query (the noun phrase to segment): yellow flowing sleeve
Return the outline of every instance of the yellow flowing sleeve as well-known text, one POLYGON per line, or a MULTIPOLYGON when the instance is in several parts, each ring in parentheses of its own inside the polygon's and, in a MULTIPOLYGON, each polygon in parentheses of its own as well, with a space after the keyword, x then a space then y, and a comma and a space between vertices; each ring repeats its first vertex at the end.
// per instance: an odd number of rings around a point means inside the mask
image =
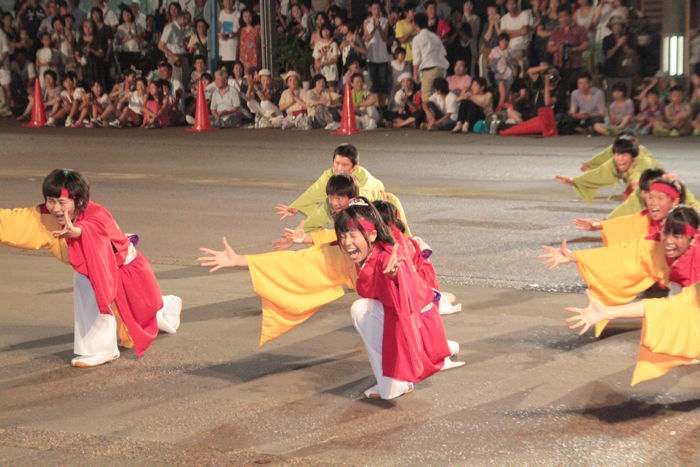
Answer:
POLYGON ((260 341, 261 346, 287 332, 312 316, 321 306, 341 298, 344 294, 344 288, 354 288, 355 278, 355 269, 353 264, 337 245, 328 244, 295 251, 285 251, 247 256, 248 263, 254 291, 262 300, 262 321, 260 341))
MULTIPOLYGON (((657 242, 649 240, 638 240, 634 242, 624 243, 611 246, 578 251, 574 253, 581 278, 586 284, 593 298, 608 306, 624 305, 631 302, 640 294, 657 282, 666 283, 668 270, 661 245, 657 242)), ((599 337, 606 326, 608 321, 601 321, 595 327, 595 336, 599 337)))
POLYGON ((601 236, 604 244, 608 246, 624 242, 634 241, 645 238, 648 234, 649 230, 649 221, 647 216, 639 213, 622 216, 602 221, 602 227, 601 236))
POLYGON ((319 229, 321 230, 316 230, 309 233, 314 245, 320 245, 327 244, 335 242, 337 238, 335 230, 331 229, 319 229))
POLYGON ((39 207, 30 208, 0 209, 0 243, 17 248, 34 250, 47 249, 54 257, 63 262, 67 262, 67 245, 64 239, 53 238, 52 231, 61 229, 53 215, 41 213, 39 207))
POLYGON ((662 376, 674 367, 690 363, 694 360, 700 359, 700 284, 684 288, 679 294, 667 298, 649 299, 643 301, 645 311, 639 355, 632 380, 632 385, 662 376))

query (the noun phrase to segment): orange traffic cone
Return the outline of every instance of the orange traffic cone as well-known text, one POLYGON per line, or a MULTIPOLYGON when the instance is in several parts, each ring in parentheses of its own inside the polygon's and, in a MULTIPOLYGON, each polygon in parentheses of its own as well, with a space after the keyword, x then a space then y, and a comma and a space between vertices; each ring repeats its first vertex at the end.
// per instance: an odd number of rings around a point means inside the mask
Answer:
POLYGON ((200 132, 211 131, 212 129, 210 122, 209 114, 206 101, 203 82, 200 80, 198 83, 195 114, 195 121, 192 127, 187 129, 187 131, 196 132, 200 132))
POLYGON ((343 106, 341 120, 341 127, 332 133, 336 135, 348 136, 356 133, 360 130, 357 129, 354 108, 351 91, 350 83, 349 81, 345 83, 344 91, 343 106))
POLYGON ((499 135, 504 136, 519 136, 540 134, 545 137, 557 136, 556 122, 554 118, 553 110, 549 107, 543 107, 538 110, 538 116, 507 129, 500 132, 499 135))
POLYGON ((30 128, 40 128, 45 127, 47 121, 45 111, 43 99, 43 95, 40 84, 39 79, 35 78, 34 95, 34 102, 31 119, 28 123, 24 124, 23 127, 30 128))

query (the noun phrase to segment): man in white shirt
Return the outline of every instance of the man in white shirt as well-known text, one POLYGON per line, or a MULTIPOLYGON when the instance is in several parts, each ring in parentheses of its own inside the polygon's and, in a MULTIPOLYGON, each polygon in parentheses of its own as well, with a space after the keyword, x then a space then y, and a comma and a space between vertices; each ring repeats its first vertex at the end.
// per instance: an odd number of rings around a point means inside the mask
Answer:
POLYGON ((419 32, 415 36, 412 41, 413 65, 413 69, 414 81, 420 81, 421 85, 422 105, 423 109, 427 114, 428 110, 427 105, 432 92, 433 83, 436 78, 445 76, 449 63, 446 58, 447 53, 444 46, 438 36, 427 29, 428 25, 428 17, 423 13, 417 13, 414 18, 415 25, 419 32))
POLYGON ((529 31, 532 20, 530 10, 520 11, 517 0, 507 0, 506 5, 508 13, 501 18, 500 25, 502 32, 507 33, 510 39, 508 47, 514 57, 521 58, 527 55, 526 52, 530 42, 530 38, 529 31))
POLYGON ((389 22, 386 17, 381 16, 381 7, 378 0, 373 0, 370 9, 370 16, 363 22, 363 38, 366 45, 368 66, 372 87, 371 91, 379 96, 381 102, 383 102, 390 89, 392 78, 389 66, 391 58, 387 48, 389 22))
POLYGON ((212 126, 219 128, 227 128, 240 127, 242 120, 242 114, 240 108, 240 99, 237 92, 228 85, 226 78, 220 70, 215 72, 215 81, 216 89, 212 94, 210 106, 212 117, 212 126))
POLYGON ((168 61, 172 66, 172 74, 175 79, 181 82, 187 87, 190 74, 185 38, 186 31, 185 26, 187 20, 185 14, 180 10, 176 18, 165 26, 158 47, 165 55, 168 61))

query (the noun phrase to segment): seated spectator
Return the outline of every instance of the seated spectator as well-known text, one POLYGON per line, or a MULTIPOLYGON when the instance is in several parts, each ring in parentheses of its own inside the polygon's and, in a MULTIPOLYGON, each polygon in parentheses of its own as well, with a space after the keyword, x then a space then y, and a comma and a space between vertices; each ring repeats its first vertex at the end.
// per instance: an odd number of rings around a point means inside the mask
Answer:
POLYGON ((112 102, 117 103, 123 99, 129 96, 134 86, 136 78, 136 73, 133 69, 128 69, 123 73, 121 81, 117 82, 113 87, 109 95, 112 102))
POLYGON ((247 105, 249 109, 253 114, 255 119, 255 128, 259 128, 280 127, 284 118, 282 112, 275 103, 279 101, 279 91, 272 79, 271 72, 267 69, 263 69, 258 72, 253 86, 249 86, 247 91, 246 98, 247 105))
POLYGON ((300 75, 295 71, 288 71, 284 77, 287 88, 283 91, 279 101, 279 109, 285 113, 285 118, 282 124, 283 129, 295 127, 303 129, 308 127, 307 108, 304 98, 303 91, 300 86, 300 75))
MULTIPOLYGON (((44 86, 42 90, 45 111, 46 115, 50 115, 57 111, 61 105, 61 88, 57 83, 57 74, 52 70, 48 70, 44 72, 44 86)), ((24 111, 17 119, 18 121, 28 120, 31 116, 34 104, 34 94, 32 89, 28 94, 28 103, 24 111)))
POLYGON ((425 116, 421 103, 421 94, 416 89, 411 72, 405 72, 399 77, 400 87, 394 95, 391 114, 392 122, 394 128, 419 127, 424 120, 425 116))
POLYGON ((426 127, 429 131, 438 130, 452 130, 456 127, 458 116, 458 107, 457 96, 449 91, 449 86, 446 79, 442 77, 434 79, 433 86, 434 91, 429 100, 428 105, 428 110, 426 113, 426 127))
POLYGON ((169 126, 170 120, 170 111, 168 103, 164 94, 162 85, 163 79, 149 82, 148 89, 148 93, 146 99, 142 124, 141 128, 163 128, 169 126))
POLYGON ((211 99, 210 108, 212 116, 212 126, 219 128, 233 128, 241 126, 243 115, 240 110, 241 106, 240 98, 237 91, 228 85, 227 78, 221 70, 216 70, 214 77, 214 81, 216 88, 212 95, 211 99))
POLYGON ((339 107, 341 100, 341 95, 328 88, 325 76, 321 74, 317 74, 313 79, 314 87, 306 92, 306 101, 311 128, 324 128, 329 130, 333 130, 339 127, 340 114, 339 107))
POLYGON ((338 46, 332 38, 330 26, 324 24, 320 29, 320 37, 316 43, 312 54, 314 61, 314 72, 322 74, 325 78, 327 84, 331 87, 336 88, 338 81, 338 72, 337 63, 340 53, 338 46))
POLYGON ((498 46, 493 48, 489 54, 488 59, 489 67, 494 74, 494 78, 497 84, 499 93, 499 100, 498 107, 502 106, 505 102, 509 92, 512 83, 516 76, 514 60, 508 48, 509 44, 509 36, 505 32, 498 35, 498 46))
POLYGON ((453 75, 447 77, 447 81, 451 92, 458 96, 470 89, 472 81, 472 77, 466 73, 466 62, 463 60, 457 60, 454 64, 453 71, 453 75))
POLYGON ((612 86, 611 95, 612 101, 609 106, 608 115, 603 123, 595 123, 593 127, 595 132, 601 135, 612 136, 617 136, 628 131, 634 119, 634 105, 631 99, 627 98, 626 91, 626 86, 622 83, 618 83, 612 86))
MULTIPOLYGON (((204 88, 204 93, 206 104, 206 108, 208 108, 211 101, 211 98, 216 88, 212 86, 213 82, 213 76, 207 72, 200 75, 199 81, 201 81, 204 88)), ((196 98, 190 98, 187 102, 184 114, 185 114, 185 123, 189 125, 195 125, 196 107, 196 98)))
POLYGON ((85 125, 86 127, 91 128, 96 125, 103 127, 107 126, 110 121, 114 118, 115 113, 115 109, 108 95, 104 90, 102 83, 95 81, 91 87, 90 99, 86 100, 86 102, 90 102, 89 114, 87 115, 90 119, 85 125))
POLYGON ((493 111, 493 94, 487 90, 487 83, 485 79, 480 77, 473 80, 469 91, 464 93, 457 98, 459 106, 457 122, 453 128, 453 132, 458 132, 467 133, 474 128, 477 122, 484 121, 492 115, 493 111))
POLYGON ((208 73, 206 61, 205 57, 201 55, 196 55, 193 60, 193 70, 191 73, 190 79, 191 87, 190 91, 195 97, 197 94, 198 81, 204 73, 208 73))
POLYGON ((360 73, 355 73, 351 79, 351 91, 352 99, 356 116, 356 121, 360 129, 368 130, 377 129, 380 118, 378 107, 378 99, 377 95, 368 91, 364 84, 364 76, 360 73))
POLYGON ((534 117, 537 116, 537 104, 536 99, 532 96, 528 87, 524 79, 517 79, 512 86, 511 93, 506 106, 506 112, 505 125, 515 125, 534 117))
POLYGON ((86 97, 84 89, 80 87, 76 87, 77 78, 74 72, 67 72, 63 79, 63 89, 61 92, 61 105, 51 114, 47 120, 47 126, 55 126, 57 122, 65 120, 65 127, 72 127, 74 123, 74 119, 78 118, 82 101, 86 97))
POLYGON ((690 134, 693 130, 692 119, 692 110, 690 104, 685 100, 683 87, 679 85, 675 85, 670 89, 669 96, 669 103, 665 106, 663 119, 656 121, 653 126, 653 134, 657 136, 685 136, 690 134))
POLYGON ((406 59, 406 50, 401 47, 397 47, 393 54, 394 59, 390 63, 392 74, 392 85, 391 87, 392 91, 398 89, 400 86, 400 76, 407 72, 412 73, 412 65, 406 59))
POLYGON ((565 122, 562 126, 562 132, 570 134, 576 132, 586 134, 590 134, 595 123, 603 122, 606 112, 605 97, 603 91, 591 85, 591 76, 585 73, 577 79, 577 89, 573 91, 571 95, 569 112, 565 122))
POLYGON ((664 114, 664 106, 659 96, 658 92, 654 87, 645 91, 645 95, 640 106, 640 111, 636 118, 636 133, 640 135, 647 135, 651 133, 656 122, 663 120, 664 114))
POLYGON ((117 113, 118 117, 110 122, 110 127, 119 128, 126 126, 133 127, 137 127, 142 124, 145 101, 146 103, 148 84, 144 77, 138 77, 135 81, 135 89, 124 96, 120 100, 117 104, 117 113))

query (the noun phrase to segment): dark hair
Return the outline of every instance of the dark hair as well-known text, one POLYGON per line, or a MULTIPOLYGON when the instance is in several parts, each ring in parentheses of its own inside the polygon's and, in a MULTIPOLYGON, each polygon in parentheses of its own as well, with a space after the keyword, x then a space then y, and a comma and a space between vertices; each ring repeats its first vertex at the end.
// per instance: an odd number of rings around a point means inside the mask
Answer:
POLYGON ((350 160, 354 168, 359 162, 359 157, 357 149, 355 146, 349 143, 345 143, 335 148, 333 155, 333 160, 337 156, 341 156, 346 158, 350 160))
POLYGON ((47 69, 43 74, 44 77, 48 76, 47 75, 52 77, 55 83, 56 82, 57 84, 57 75, 55 71, 50 69, 47 69))
POLYGON ((680 85, 674 85, 669 89, 669 93, 674 92, 679 92, 683 93, 684 91, 683 87, 680 85))
POLYGON ((312 81, 314 84, 318 82, 320 80, 324 80, 322 81, 326 82, 326 80, 325 76, 319 73, 315 75, 314 75, 312 79, 312 81))
POLYGON ((486 89, 488 85, 488 84, 487 80, 483 77, 477 77, 473 79, 472 82, 476 82, 482 89, 486 89))
POLYGON ((571 9, 568 4, 564 4, 566 5, 562 5, 558 6, 557 10, 557 14, 562 13, 560 12, 565 12, 570 15, 571 15, 571 9))
POLYGON ((130 8, 126 7, 121 10, 120 15, 121 22, 123 25, 124 21, 124 13, 126 13, 129 15, 132 22, 135 22, 135 16, 133 12, 130 8))
POLYGON ((646 93, 646 95, 653 94, 658 96, 659 94, 658 89, 657 91, 656 87, 651 87, 653 88, 648 89, 646 93))
POLYGON ((428 25, 428 18, 426 14, 424 13, 416 13, 414 16, 414 22, 417 27, 421 29, 427 29, 428 25))
POLYGON ((694 208, 687 206, 677 206, 669 212, 665 220, 663 231, 665 235, 685 235, 685 226, 689 225, 697 230, 700 225, 700 220, 697 212, 694 208))
POLYGON ((70 79, 74 81, 74 83, 77 82, 77 77, 76 73, 72 71, 69 71, 65 73, 62 79, 62 82, 66 80, 66 79, 70 79))
POLYGON ((197 62, 196 61, 201 59, 206 61, 206 59, 203 55, 199 54, 198 54, 193 57, 193 62, 197 62))
POLYGON ((679 204, 684 204, 686 199, 686 189, 683 183, 678 180, 674 180, 663 178, 659 178, 654 180, 650 184, 650 186, 657 183, 666 185, 672 188, 679 193, 679 204))
POLYGON ((446 79, 442 77, 438 77, 434 79, 433 84, 433 89, 439 93, 445 95, 449 93, 449 85, 446 79))
POLYGON ((47 175, 44 180, 42 186, 42 192, 45 202, 47 197, 59 198, 61 194, 61 190, 64 188, 68 190, 70 198, 74 200, 77 213, 85 210, 90 199, 90 189, 88 181, 78 172, 68 169, 56 169, 47 175))
POLYGON ((97 13, 100 21, 104 21, 104 15, 101 9, 96 7, 93 7, 90 11, 89 17, 92 18, 93 13, 97 13))
POLYGON ((397 208, 391 203, 386 201, 381 200, 377 200, 372 202, 372 203, 379 213, 384 223, 390 227, 393 225, 401 232, 405 234, 406 229, 404 224, 399 217, 397 208))
POLYGON ((383 221, 377 209, 364 197, 356 198, 362 204, 352 204, 338 214, 334 220, 334 225, 337 238, 340 240, 343 234, 356 229, 358 229, 369 245, 370 243, 367 237, 367 233, 359 222, 361 218, 372 222, 375 226, 377 234, 376 242, 394 245, 395 241, 388 226, 383 221))
POLYGON ((359 189, 356 180, 351 175, 345 174, 335 174, 330 177, 326 186, 326 195, 329 196, 333 195, 338 196, 346 196, 349 198, 356 198, 359 194, 359 189))
POLYGON ((63 26, 65 25, 63 18, 57 15, 52 19, 51 24, 54 25, 58 22, 63 26))
POLYGON ((256 18, 256 14, 249 8, 244 8, 240 13, 239 23, 239 27, 241 28, 246 27, 246 24, 243 17, 243 13, 248 12, 251 14, 251 25, 254 26, 257 24, 256 18))
POLYGON ((579 75, 577 79, 577 80, 580 79, 584 78, 588 80, 589 82, 592 81, 592 77, 589 73, 585 72, 584 72, 580 74, 579 75))
POLYGON ((510 37, 508 33, 503 32, 497 35, 499 36, 497 38, 499 43, 501 40, 510 41, 510 37))
POLYGON ((211 82, 212 80, 213 82, 213 78, 211 74, 207 72, 204 72, 200 77, 200 79, 206 79, 211 82))
POLYGON ((611 88, 611 92, 613 92, 617 91, 622 92, 625 97, 627 96, 627 88, 624 83, 618 82, 620 83, 615 83, 611 88))
POLYGON ((141 76, 140 76, 136 78, 135 82, 139 82, 139 81, 143 83, 146 88, 148 85, 148 81, 145 77, 141 76))
POLYGON ((616 138, 612 146, 613 154, 620 154, 629 153, 633 158, 637 157, 639 153, 639 149, 637 141, 634 136, 627 135, 623 135, 616 138))
POLYGON ((40 40, 43 40, 44 37, 48 37, 51 41, 51 34, 47 32, 43 32, 40 36, 40 40))
POLYGON ((423 5, 425 10, 427 10, 428 6, 432 5, 433 6, 437 6, 437 4, 435 0, 427 0, 423 5))
POLYGON ((209 25, 207 21, 206 21, 202 18, 196 18, 194 22, 194 28, 196 29, 199 23, 203 23, 206 27, 207 31, 209 29, 209 25))
POLYGON ((354 73, 351 76, 350 82, 354 81, 357 77, 361 78, 364 83, 364 76, 362 73, 358 72, 354 73))
POLYGON ((639 179, 639 189, 642 191, 649 191, 650 186, 653 181, 662 177, 665 173, 664 169, 658 168, 645 169, 642 173, 639 179))

